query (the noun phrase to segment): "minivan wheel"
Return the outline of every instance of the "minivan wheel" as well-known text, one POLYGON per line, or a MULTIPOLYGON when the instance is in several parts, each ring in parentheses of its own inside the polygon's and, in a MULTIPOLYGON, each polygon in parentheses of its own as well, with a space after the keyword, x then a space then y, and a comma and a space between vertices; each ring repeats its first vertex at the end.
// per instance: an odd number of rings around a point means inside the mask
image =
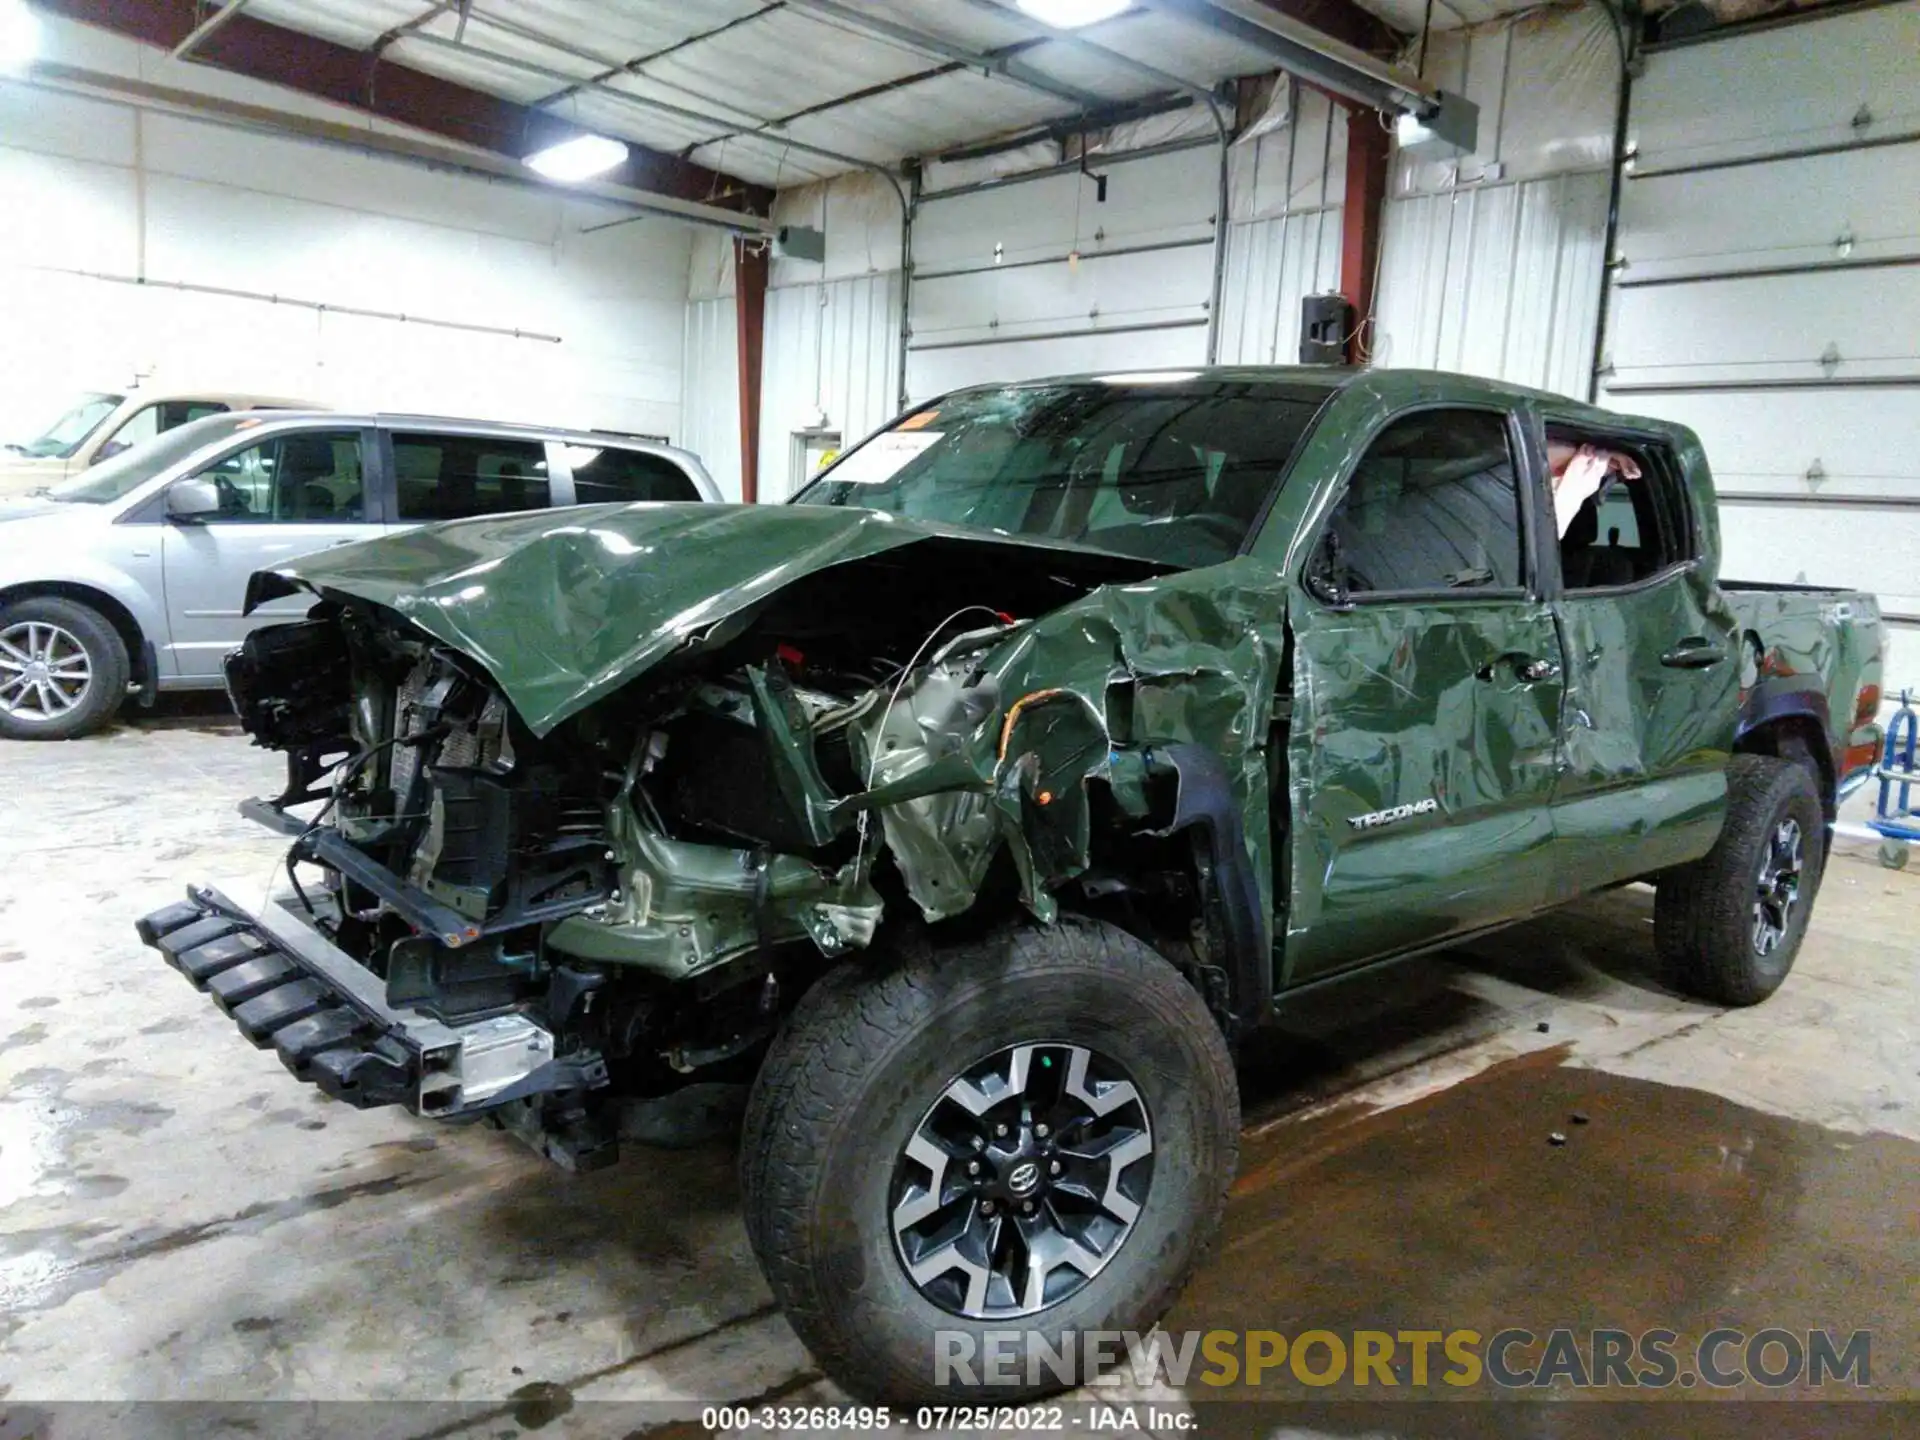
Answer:
POLYGON ((1752 1005, 1770 996, 1788 976, 1802 942, 1825 861, 1825 821, 1815 781, 1805 765, 1769 756, 1735 755, 1728 766, 1728 816, 1714 848, 1702 859, 1667 873, 1659 880, 1655 910, 1655 940, 1666 973, 1679 987, 1703 999, 1729 1006, 1752 1005))
POLYGON ((31 597, 0 607, 0 736, 17 739, 68 740, 91 732, 108 723, 124 701, 130 673, 126 645, 114 627, 99 613, 83 604, 55 597, 31 597))
POLYGON ((1146 1331, 1177 1294, 1215 1234, 1237 1156, 1238 1094, 1230 1058, 1218 1026, 1190 984, 1149 946, 1110 926, 1070 917, 1050 926, 1021 925, 902 960, 842 967, 804 996, 757 1077, 742 1137, 742 1180, 749 1238, 776 1297, 825 1372, 852 1393, 895 1404, 954 1398, 1012 1402, 1061 1388, 1049 1364, 1029 1365, 1021 1346, 1011 1383, 989 1383, 983 1372, 990 1343, 1033 1334, 1058 1353, 1088 1331, 1146 1331))

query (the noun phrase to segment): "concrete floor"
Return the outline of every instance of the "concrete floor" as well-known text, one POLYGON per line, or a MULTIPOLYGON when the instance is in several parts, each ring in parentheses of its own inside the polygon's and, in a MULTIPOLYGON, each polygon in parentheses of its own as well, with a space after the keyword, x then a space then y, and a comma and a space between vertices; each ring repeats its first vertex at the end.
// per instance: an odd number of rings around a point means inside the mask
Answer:
MULTIPOLYGON (((301 1399, 460 1402, 443 1434, 569 1433, 594 1401, 679 1401, 649 1421, 739 1396, 832 1397, 777 1311, 746 1249, 729 1150, 630 1151, 614 1171, 571 1180, 498 1133, 440 1128, 392 1110, 358 1113, 297 1084, 135 939, 131 921, 197 878, 273 875, 284 845, 238 819, 233 800, 276 786, 277 759, 240 739, 217 704, 193 702, 74 745, 0 745, 0 1415, 23 1402, 301 1399)), ((1795 975, 1770 1004, 1727 1014, 1666 994, 1639 974, 1650 952, 1650 892, 1618 891, 1474 947, 1349 986, 1299 1014, 1248 1077, 1244 1158, 1221 1245, 1167 1322, 1171 1329, 1538 1325, 1873 1329, 1874 1391, 1920 1399, 1920 989, 1920 870, 1882 870, 1868 845, 1841 842, 1795 975)), ((422 1433, 428 1412, 397 1412, 360 1433, 422 1433)))

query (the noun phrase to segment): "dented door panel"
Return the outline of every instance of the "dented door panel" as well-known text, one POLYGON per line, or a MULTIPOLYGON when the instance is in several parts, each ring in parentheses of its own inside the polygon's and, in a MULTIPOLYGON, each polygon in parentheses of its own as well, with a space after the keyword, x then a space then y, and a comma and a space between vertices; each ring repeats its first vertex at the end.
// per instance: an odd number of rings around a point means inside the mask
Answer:
POLYGON ((1306 610, 1296 623, 1295 690, 1291 754, 1294 818, 1285 979, 1294 984, 1372 957, 1444 939, 1541 906, 1548 895, 1552 836, 1547 807, 1555 777, 1562 684, 1557 675, 1558 641, 1550 608, 1537 602, 1503 599, 1306 610), (1557 673, 1531 682, 1520 677, 1513 656, 1547 659, 1557 673))
POLYGON ((1560 854, 1557 896, 1568 897, 1695 858, 1710 848, 1720 829, 1726 791, 1725 772, 1736 723, 1739 658, 1724 600, 1688 570, 1627 592, 1567 595, 1558 606, 1568 659, 1564 773, 1554 791, 1553 816, 1560 854), (1664 665, 1662 657, 1695 636, 1716 647, 1723 659, 1698 669, 1664 665))

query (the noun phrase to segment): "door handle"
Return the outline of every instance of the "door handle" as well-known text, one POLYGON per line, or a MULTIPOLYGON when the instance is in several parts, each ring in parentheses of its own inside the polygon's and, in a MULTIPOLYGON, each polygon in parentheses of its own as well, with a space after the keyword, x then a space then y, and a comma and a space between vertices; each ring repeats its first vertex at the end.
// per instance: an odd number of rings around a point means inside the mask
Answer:
POLYGON ((1660 661, 1663 666, 1681 669, 1705 669, 1722 663, 1727 657, 1725 651, 1711 642, 1701 637, 1691 637, 1663 654, 1660 661))
POLYGON ((1526 684, 1538 683, 1557 677, 1560 673, 1560 666, 1555 662, 1519 652, 1507 652, 1481 666, 1475 675, 1482 681, 1492 681, 1500 667, 1509 666, 1517 679, 1526 684))

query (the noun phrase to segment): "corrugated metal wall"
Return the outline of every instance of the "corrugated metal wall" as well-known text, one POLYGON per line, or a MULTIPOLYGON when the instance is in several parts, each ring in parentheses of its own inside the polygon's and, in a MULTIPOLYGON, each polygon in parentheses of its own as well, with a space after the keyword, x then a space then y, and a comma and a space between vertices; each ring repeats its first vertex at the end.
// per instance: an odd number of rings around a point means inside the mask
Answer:
POLYGON ((1234 147, 1226 271, 1223 282, 1218 358, 1224 364, 1288 364, 1297 362, 1302 297, 1338 289, 1343 210, 1346 120, 1343 113, 1320 94, 1282 79, 1265 121, 1234 147))
POLYGON ((795 433, 822 424, 838 432, 846 444, 863 437, 896 414, 901 292, 900 274, 896 272, 771 289, 768 293, 762 387, 760 478, 761 499, 771 501, 786 498, 803 478, 793 456, 795 433))
POLYGON ((1435 37, 1424 68, 1431 81, 1474 99, 1482 107, 1477 154, 1444 164, 1397 157, 1386 212, 1381 262, 1379 316, 1369 349, 1377 364, 1463 370, 1586 398, 1602 271, 1619 61, 1610 23, 1596 6, 1580 10, 1541 12, 1505 24, 1435 37))
POLYGON ((1380 288, 1380 317, 1372 345, 1373 361, 1379 365, 1456 370, 1531 385, 1585 399, 1597 316, 1609 186, 1606 174, 1573 175, 1400 200, 1387 206, 1380 288))
POLYGON ((741 493, 736 307, 732 295, 694 300, 688 305, 682 370, 685 390, 681 412, 681 432, 675 441, 701 456, 725 499, 737 502, 741 493))

